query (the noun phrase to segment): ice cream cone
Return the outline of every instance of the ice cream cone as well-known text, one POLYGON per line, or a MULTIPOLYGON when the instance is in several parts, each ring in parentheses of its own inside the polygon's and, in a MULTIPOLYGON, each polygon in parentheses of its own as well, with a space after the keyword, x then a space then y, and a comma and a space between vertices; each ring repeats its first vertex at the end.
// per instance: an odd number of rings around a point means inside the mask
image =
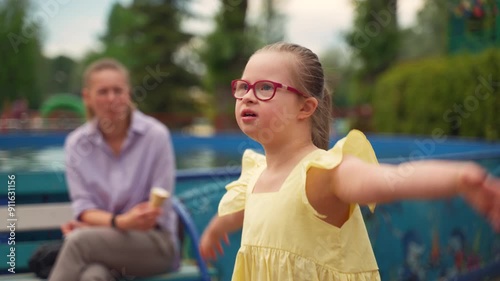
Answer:
POLYGON ((158 207, 162 206, 164 200, 170 196, 169 192, 162 188, 158 187, 153 187, 151 190, 149 204, 150 202, 151 207, 155 208, 158 207))

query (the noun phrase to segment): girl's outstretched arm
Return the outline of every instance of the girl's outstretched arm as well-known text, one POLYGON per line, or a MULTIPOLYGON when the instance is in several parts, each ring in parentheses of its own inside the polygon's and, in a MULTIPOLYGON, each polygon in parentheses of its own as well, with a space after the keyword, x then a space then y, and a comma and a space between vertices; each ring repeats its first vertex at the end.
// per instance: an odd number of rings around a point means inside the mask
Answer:
POLYGON ((382 164, 378 165, 369 164, 353 156, 346 156, 341 164, 332 171, 332 185, 334 194, 345 202, 363 204, 388 202, 407 199, 433 199, 461 195, 478 211, 489 219, 496 231, 500 231, 500 179, 491 176, 480 166, 473 162, 443 161, 435 160, 407 162, 397 165, 382 164))
POLYGON ((228 235, 229 234, 242 228, 244 215, 244 210, 238 212, 227 215, 221 216, 215 215, 209 224, 204 231, 200 240, 200 251, 203 258, 207 260, 212 259, 216 259, 216 251, 223 255, 221 240, 224 240, 226 244, 229 244, 228 235))

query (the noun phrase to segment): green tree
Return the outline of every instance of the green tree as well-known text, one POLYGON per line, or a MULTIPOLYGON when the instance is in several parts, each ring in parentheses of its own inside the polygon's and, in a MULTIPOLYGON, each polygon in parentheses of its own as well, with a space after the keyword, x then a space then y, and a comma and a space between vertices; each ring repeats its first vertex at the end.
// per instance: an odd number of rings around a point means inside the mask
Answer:
POLYGON ((127 31, 132 39, 130 43, 130 53, 132 57, 130 61, 132 80, 134 84, 133 95, 140 108, 147 112, 185 112, 194 111, 195 107, 190 95, 190 89, 200 83, 198 77, 187 69, 182 63, 180 52, 189 42, 193 35, 182 31, 181 26, 182 20, 188 16, 187 5, 189 1, 181 0, 164 0, 160 1, 154 0, 135 0, 130 8, 137 18, 137 24, 132 25, 131 32, 127 31))
POLYGON ((447 53, 448 24, 449 0, 426 0, 422 8, 418 13, 416 23, 408 29, 402 31, 400 58, 404 60, 435 56, 441 56, 447 53))
POLYGON ((37 75, 37 71, 42 61, 40 38, 40 33, 41 27, 39 23, 29 19, 29 13, 32 6, 30 1, 26 0, 5 0, 0 2, 0 44, 0 60, 1 64, 0 71, 0 108, 9 103, 17 99, 27 99, 30 108, 34 109, 39 107, 41 101, 40 80, 37 75))
POLYGON ((350 53, 343 49, 337 48, 332 48, 321 54, 320 59, 322 63, 328 88, 332 91, 333 103, 334 108, 344 108, 352 106, 354 102, 351 95, 349 95, 350 91, 351 83, 355 70, 351 63, 352 62, 351 53, 350 53))
POLYGON ((107 20, 107 29, 104 35, 99 39, 102 46, 102 50, 87 54, 82 63, 86 65, 95 60, 104 57, 111 57, 117 59, 128 67, 138 63, 140 57, 134 57, 131 48, 135 42, 134 31, 137 28, 142 24, 145 24, 146 20, 145 16, 130 7, 117 2, 112 6, 111 11, 107 20))
MULTIPOLYGON (((349 87, 354 105, 359 105, 364 108, 373 102, 373 96, 374 92, 373 87, 379 76, 396 62, 398 57, 400 46, 400 35, 397 14, 398 9, 397 0, 353 0, 355 7, 355 19, 353 25, 353 30, 346 35, 346 40, 353 50, 353 59, 356 64, 356 71, 355 71, 349 87)), ((365 115, 355 116, 352 120, 352 127, 367 131, 372 130, 371 120, 365 115)), ((367 109, 362 111, 369 112, 367 109)))
POLYGON ((285 15, 279 10, 278 5, 283 1, 279 0, 265 0, 263 3, 263 12, 260 18, 262 18, 257 25, 259 35, 264 44, 268 44, 284 40, 285 34, 284 28, 285 24, 285 15))
POLYGON ((356 100, 360 103, 370 102, 371 92, 371 87, 379 75, 390 67, 396 60, 398 55, 400 44, 400 40, 397 16, 397 0, 354 0, 356 13, 354 23, 354 28, 346 37, 348 43, 354 50, 355 58, 362 64, 357 75, 360 81, 359 87, 356 93, 356 100))
POLYGON ((205 87, 210 94, 214 97, 216 113, 216 129, 221 130, 231 128, 235 126, 233 114, 234 110, 234 106, 233 97, 231 96, 230 81, 240 76, 247 60, 250 56, 261 43, 257 38, 254 28, 250 27, 246 21, 246 17, 248 4, 247 0, 236 1, 232 0, 222 0, 221 8, 217 15, 215 20, 216 24, 215 30, 206 37, 205 43, 200 52, 200 57, 206 67, 206 72, 204 82, 205 87))
POLYGON ((49 68, 48 66, 49 77, 46 89, 48 94, 67 93, 78 93, 80 88, 79 83, 75 83, 75 78, 77 75, 76 71, 77 67, 77 63, 69 57, 63 56, 59 56, 48 61, 49 68))

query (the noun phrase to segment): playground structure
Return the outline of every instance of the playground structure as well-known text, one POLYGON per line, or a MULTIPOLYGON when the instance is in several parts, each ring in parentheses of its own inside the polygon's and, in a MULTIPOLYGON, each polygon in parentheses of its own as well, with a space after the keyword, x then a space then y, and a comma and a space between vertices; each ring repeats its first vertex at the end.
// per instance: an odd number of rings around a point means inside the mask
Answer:
POLYGON ((75 95, 62 93, 50 96, 41 106, 39 112, 30 112, 27 105, 23 100, 15 101, 11 109, 5 111, 0 120, 0 132, 5 132, 21 130, 37 130, 66 131, 74 129, 85 121, 86 114, 84 105, 80 97, 75 95))
POLYGON ((85 118, 85 108, 83 103, 81 99, 75 95, 67 94, 57 94, 49 97, 42 105, 40 109, 40 116, 44 118, 57 117, 61 115, 68 115, 72 116, 76 118, 85 118))
POLYGON ((479 52, 487 48, 494 47, 500 47, 500 17, 499 12, 500 4, 500 0, 454 0, 452 9, 449 14, 448 29, 448 50, 451 54, 465 51, 470 52, 479 52))

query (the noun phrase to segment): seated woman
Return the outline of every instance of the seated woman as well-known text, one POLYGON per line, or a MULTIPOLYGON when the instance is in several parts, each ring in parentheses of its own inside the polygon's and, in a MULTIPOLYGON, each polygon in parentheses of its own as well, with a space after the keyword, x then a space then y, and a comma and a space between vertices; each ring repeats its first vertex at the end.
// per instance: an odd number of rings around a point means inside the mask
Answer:
POLYGON ((84 73, 83 99, 87 109, 88 121, 68 135, 65 144, 66 170, 66 178, 74 212, 75 220, 62 226, 63 233, 66 237, 64 244, 49 277, 49 281, 88 280, 113 280, 125 277, 141 277, 153 275, 177 269, 179 258, 179 248, 177 238, 177 217, 168 198, 159 208, 150 207, 147 201, 152 187, 160 187, 174 194, 175 168, 174 153, 169 131, 163 124, 135 109, 131 102, 131 90, 128 71, 123 65, 113 59, 102 59, 91 64, 84 73))

